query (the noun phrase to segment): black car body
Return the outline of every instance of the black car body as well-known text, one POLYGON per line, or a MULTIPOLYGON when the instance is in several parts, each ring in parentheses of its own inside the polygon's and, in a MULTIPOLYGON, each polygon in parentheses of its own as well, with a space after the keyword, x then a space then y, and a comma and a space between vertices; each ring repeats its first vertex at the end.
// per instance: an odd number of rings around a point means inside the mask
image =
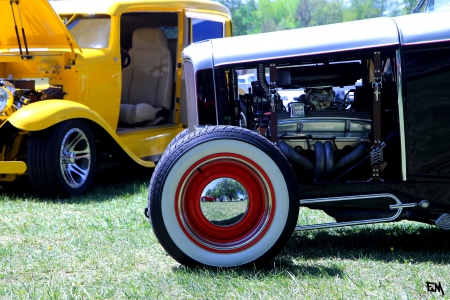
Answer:
POLYGON ((446 230, 450 229, 450 157, 449 145, 450 127, 450 10, 443 10, 392 18, 380 18, 308 28, 205 41, 189 46, 183 53, 187 89, 189 128, 166 152, 152 178, 149 195, 150 217, 157 237, 168 252, 178 261, 187 265, 199 264, 228 267, 251 263, 264 263, 274 257, 286 243, 294 229, 301 230, 396 221, 407 219, 436 225, 446 230), (235 179, 250 190, 247 209, 226 223, 219 223, 207 217, 197 195, 213 180, 221 177, 235 179), (337 222, 296 226, 299 206, 323 210, 337 222), (280 88, 304 88, 305 94, 286 112, 276 90, 280 88), (247 94, 239 95, 237 74, 242 70, 253 70, 258 77, 247 94), (353 100, 335 101, 333 88, 353 85, 353 100), (208 222, 212 223, 208 232, 199 228, 208 222), (265 80, 265 73, 270 73, 270 83, 265 80))

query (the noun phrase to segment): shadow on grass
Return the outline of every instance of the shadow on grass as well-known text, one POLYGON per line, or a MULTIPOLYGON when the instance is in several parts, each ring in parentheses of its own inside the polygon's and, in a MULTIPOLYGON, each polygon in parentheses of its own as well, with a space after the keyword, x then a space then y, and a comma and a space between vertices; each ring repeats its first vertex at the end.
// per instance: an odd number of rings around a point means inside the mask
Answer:
POLYGON ((320 230, 295 232, 287 245, 280 254, 263 268, 248 266, 227 269, 221 268, 210 268, 206 267, 188 268, 180 265, 172 268, 174 272, 182 272, 198 276, 225 276, 233 278, 256 278, 260 279, 271 278, 275 275, 286 277, 312 277, 319 278, 345 276, 344 271, 337 261, 335 265, 332 260, 368 260, 389 263, 416 263, 427 262, 435 264, 450 264, 450 231, 445 231, 433 226, 411 222, 400 222, 386 225, 382 228, 375 225, 342 228, 330 230, 320 230), (307 260, 310 263, 302 263, 307 260), (326 261, 327 266, 322 265, 326 261))
POLYGON ((199 267, 191 268, 179 265, 172 268, 173 272, 178 273, 184 273, 188 275, 215 277, 220 276, 237 279, 252 279, 264 280, 265 278, 272 279, 276 276, 280 276, 289 278, 296 277, 314 277, 318 278, 335 277, 337 276, 342 277, 344 274, 343 269, 339 267, 327 267, 319 265, 310 265, 294 264, 291 259, 286 259, 279 256, 264 267, 260 268, 249 265, 235 268, 225 268, 199 267))
POLYGON ((52 199, 45 197, 39 197, 33 190, 29 181, 28 177, 25 176, 13 182, 0 183, 0 201, 9 200, 25 200, 39 202, 49 202, 75 204, 75 203, 84 204, 95 202, 101 202, 108 201, 126 195, 131 195, 141 193, 143 188, 148 189, 148 187, 153 170, 135 165, 129 165, 110 169, 97 171, 92 187, 83 195, 52 199))
POLYGON ((429 262, 439 264, 450 264, 450 232, 430 225, 402 221, 404 222, 393 224, 380 228, 375 225, 343 228, 331 230, 326 229, 307 232, 295 232, 280 256, 309 259, 332 259, 337 257, 341 259, 357 260, 364 259, 386 262, 429 262))

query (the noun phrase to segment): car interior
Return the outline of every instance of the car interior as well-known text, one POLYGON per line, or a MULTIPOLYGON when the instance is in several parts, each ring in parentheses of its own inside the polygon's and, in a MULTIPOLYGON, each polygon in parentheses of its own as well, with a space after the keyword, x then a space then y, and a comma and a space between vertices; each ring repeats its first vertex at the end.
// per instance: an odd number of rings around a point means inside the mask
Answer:
POLYGON ((122 92, 118 131, 146 128, 161 125, 173 124, 174 99, 176 86, 175 68, 176 62, 178 35, 178 13, 154 12, 156 13, 124 13, 121 18, 121 51, 123 71, 122 82, 122 92))

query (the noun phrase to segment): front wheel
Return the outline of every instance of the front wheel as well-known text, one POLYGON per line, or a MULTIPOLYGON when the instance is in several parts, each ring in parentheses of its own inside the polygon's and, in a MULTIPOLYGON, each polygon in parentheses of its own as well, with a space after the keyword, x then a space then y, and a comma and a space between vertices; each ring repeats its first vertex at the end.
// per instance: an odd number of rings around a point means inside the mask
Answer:
POLYGON ((38 194, 51 197, 75 195, 85 193, 92 183, 96 166, 96 154, 94 140, 93 136, 88 126, 82 120, 69 120, 57 124, 45 130, 31 133, 29 140, 27 156, 29 178, 33 188, 38 194))
POLYGON ((189 134, 188 128, 185 129, 176 135, 171 141, 167 147, 168 148, 169 148, 174 144, 185 137, 185 136, 189 134))
POLYGON ((149 193, 149 203, 150 219, 156 236, 167 252, 180 263, 188 266, 203 265, 222 267, 232 267, 252 263, 264 265, 279 253, 291 236, 297 221, 299 205, 298 188, 292 168, 279 149, 263 137, 249 130, 237 127, 215 126, 193 132, 167 149, 152 175, 149 193), (230 198, 239 197, 247 199, 243 201, 204 203, 198 200, 209 189, 215 189, 230 198))

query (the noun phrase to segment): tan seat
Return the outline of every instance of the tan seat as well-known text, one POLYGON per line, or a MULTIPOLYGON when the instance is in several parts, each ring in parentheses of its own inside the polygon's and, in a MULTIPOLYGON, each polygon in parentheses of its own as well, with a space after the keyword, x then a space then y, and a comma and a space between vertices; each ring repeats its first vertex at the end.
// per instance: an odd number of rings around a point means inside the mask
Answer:
POLYGON ((173 79, 173 65, 168 45, 166 36, 164 31, 158 28, 140 28, 133 31, 132 44, 132 48, 128 51, 131 58, 131 64, 123 69, 122 86, 122 93, 119 122, 132 125, 148 121, 154 120, 157 114, 163 107, 167 109, 171 109, 171 102, 173 79))

